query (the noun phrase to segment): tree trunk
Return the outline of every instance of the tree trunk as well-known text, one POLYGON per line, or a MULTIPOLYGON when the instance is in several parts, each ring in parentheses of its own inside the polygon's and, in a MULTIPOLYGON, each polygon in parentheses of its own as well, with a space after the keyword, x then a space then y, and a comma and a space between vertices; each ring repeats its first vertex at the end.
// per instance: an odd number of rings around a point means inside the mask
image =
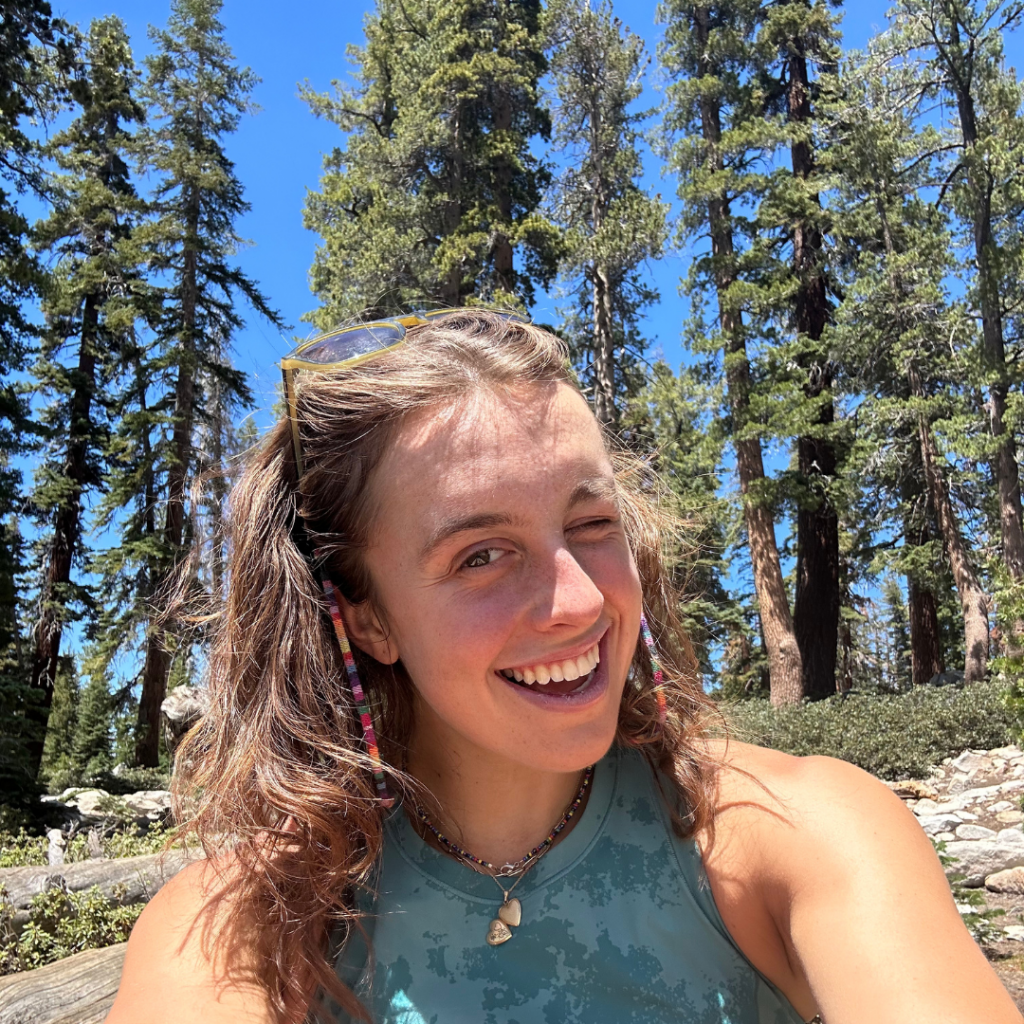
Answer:
POLYGON ((914 577, 907 575, 908 587, 909 623, 911 653, 911 672, 912 686, 927 684, 934 676, 943 672, 945 668, 941 653, 940 632, 935 597, 932 591, 918 584, 914 577))
MULTIPOLYGON (((462 150, 465 112, 463 104, 457 104, 453 118, 452 141, 449 152, 449 166, 448 195, 445 202, 444 225, 446 237, 455 235, 460 225, 462 214, 462 194, 464 178, 464 156, 462 150)), ((441 284, 440 299, 444 307, 456 308, 461 306, 463 301, 463 271, 460 264, 449 268, 442 277, 441 284)))
MULTIPOLYGON (((997 484, 999 502, 1003 560, 1013 582, 1024 582, 1024 533, 1019 476, 1014 435, 1005 426, 1008 390, 999 270, 992 230, 991 177, 987 169, 980 165, 974 153, 978 140, 977 120, 974 99, 958 61, 949 58, 947 70, 951 86, 956 96, 971 196, 974 245, 978 276, 978 294, 982 323, 983 359, 991 378, 988 407, 990 432, 997 445, 991 468, 997 484)), ((955 19, 950 19, 951 56, 960 52, 959 30, 955 19)), ((1013 628, 1016 647, 1024 635, 1024 623, 1016 622, 1013 628)))
MULTIPOLYGON (((923 415, 918 417, 918 430, 925 476, 933 509, 937 518, 945 549, 950 562, 962 609, 965 638, 965 683, 984 681, 986 673, 989 642, 988 601, 971 563, 968 551, 960 533, 958 521, 939 462, 939 457, 930 427, 923 415)), ((923 388, 915 370, 911 367, 909 374, 911 393, 918 398, 923 397, 923 388)))
MULTIPOLYGON (((800 437, 797 444, 799 474, 807 492, 801 495, 797 516, 797 568, 794 610, 794 633, 801 652, 804 695, 815 699, 836 693, 836 664, 840 615, 839 520, 827 494, 828 483, 835 476, 837 461, 834 445, 820 431, 818 436, 800 437)), ((793 230, 793 269, 798 281, 795 303, 795 326, 800 335, 820 342, 829 317, 825 276, 821 269, 823 238, 816 224, 797 221, 793 230)), ((798 40, 793 43, 794 52, 788 62, 788 119, 793 124, 808 124, 812 117, 807 62, 798 40)), ((825 428, 834 421, 834 405, 831 398, 820 400, 831 389, 832 373, 829 361, 814 361, 804 367, 808 377, 804 390, 808 398, 817 402, 817 424, 825 428)), ((814 162, 810 143, 801 138, 791 144, 792 171, 795 177, 805 181, 813 174, 814 162)))
POLYGON ((103 1024, 117 995, 127 942, 109 947, 87 950, 44 967, 0 978, 0 1019, 11 1024, 103 1024))
MULTIPOLYGON (((734 253, 729 201, 724 192, 708 201, 708 214, 722 333, 726 340, 725 364, 728 398, 732 412, 738 472, 763 636, 769 662, 771 702, 777 706, 797 702, 803 697, 803 675, 801 653, 794 634, 793 622, 783 579, 771 512, 757 492, 765 477, 760 439, 744 436, 749 419, 750 368, 746 350, 741 313, 732 294, 734 253)), ((711 90, 702 90, 700 104, 702 131, 712 169, 721 172, 724 168, 720 152, 721 120, 719 103, 711 90)), ((708 8, 695 4, 693 15, 695 35, 702 54, 701 69, 710 66, 703 56, 707 51, 710 17, 708 8)))
MULTIPOLYGON (((168 472, 164 538, 168 551, 168 558, 155 588, 157 596, 169 581, 177 563, 184 539, 185 507, 189 475, 192 467, 192 436, 197 360, 196 318, 198 301, 197 250, 200 212, 198 191, 194 187, 185 202, 188 219, 185 235, 182 272, 180 281, 181 315, 170 464, 168 472)), ((166 648, 169 639, 163 624, 151 624, 148 634, 137 723, 135 759, 139 766, 154 767, 159 765, 160 707, 165 697, 171 658, 166 648)))
POLYGON ((99 299, 94 293, 84 299, 76 381, 70 404, 68 446, 63 476, 72 485, 68 493, 56 510, 53 523, 53 535, 40 598, 40 612, 34 631, 35 640, 31 673, 32 686, 41 693, 39 705, 32 710, 40 715, 38 735, 31 737, 28 747, 33 773, 37 774, 42 760, 46 726, 52 701, 60 651, 66 590, 71 578, 71 571, 81 534, 81 495, 88 481, 87 456, 91 402, 95 387, 96 343, 99 299))
POLYGON ((595 266, 592 271, 594 333, 593 352, 594 392, 594 408, 598 420, 607 427, 613 427, 618 419, 618 413, 615 403, 615 374, 612 293, 612 286, 604 266, 595 266))
MULTIPOLYGON (((501 82, 496 85, 494 101, 494 134, 499 153, 495 170, 495 196, 498 213, 498 222, 494 227, 493 258, 495 282, 498 289, 510 295, 516 294, 516 283, 513 262, 513 249, 510 236, 512 228, 512 197, 511 193, 512 169, 509 159, 505 154, 503 135, 512 130, 512 101, 507 85, 501 82)), ((504 4, 497 5, 500 39, 505 40, 508 31, 504 19, 504 4)))

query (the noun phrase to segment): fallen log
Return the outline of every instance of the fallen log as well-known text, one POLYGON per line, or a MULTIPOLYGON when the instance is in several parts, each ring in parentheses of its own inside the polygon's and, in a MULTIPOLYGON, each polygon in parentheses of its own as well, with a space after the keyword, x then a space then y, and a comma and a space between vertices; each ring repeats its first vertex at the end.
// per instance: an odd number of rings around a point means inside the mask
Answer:
POLYGON ((12 923, 16 932, 20 933, 29 918, 29 906, 34 896, 58 885, 72 892, 98 886, 103 895, 109 899, 117 898, 114 890, 121 886, 119 901, 124 904, 148 901, 157 890, 197 855, 188 855, 184 850, 172 850, 163 853, 107 860, 91 860, 59 866, 33 866, 0 869, 0 885, 6 892, 6 898, 15 911, 12 923))
POLYGON ((0 978, 0 1020, 5 1024, 101 1024, 112 1006, 118 988, 127 942, 102 949, 85 951, 44 967, 0 978))

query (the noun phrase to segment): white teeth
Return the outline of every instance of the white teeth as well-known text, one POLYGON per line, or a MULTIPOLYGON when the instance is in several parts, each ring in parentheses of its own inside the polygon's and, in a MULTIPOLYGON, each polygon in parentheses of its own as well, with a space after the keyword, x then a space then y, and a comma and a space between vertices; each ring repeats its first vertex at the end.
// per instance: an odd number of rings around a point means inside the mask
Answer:
POLYGON ((558 663, 534 666, 530 668, 502 670, 502 674, 511 679, 529 685, 546 685, 550 681, 571 681, 588 675, 600 661, 599 646, 595 645, 577 659, 571 659, 558 663))
POLYGON ((561 665, 564 680, 570 681, 579 677, 580 673, 576 660, 574 659, 565 662, 561 665))

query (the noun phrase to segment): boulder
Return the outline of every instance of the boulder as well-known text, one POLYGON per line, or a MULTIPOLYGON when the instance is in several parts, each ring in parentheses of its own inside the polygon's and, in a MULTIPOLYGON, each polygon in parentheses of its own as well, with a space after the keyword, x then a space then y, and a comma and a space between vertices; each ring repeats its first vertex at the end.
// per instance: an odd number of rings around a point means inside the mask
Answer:
POLYGON ((171 806, 171 796, 168 790, 151 790, 149 791, 142 791, 127 795, 122 798, 125 805, 140 819, 155 821, 163 818, 169 813, 171 806))
POLYGON ((985 878, 985 888, 993 892, 1017 895, 1024 895, 1024 868, 1018 867, 998 872, 985 878))
POLYGON ((989 876, 1010 868, 1024 867, 1024 831, 1011 828, 999 831, 993 839, 959 839, 947 843, 945 853, 954 860, 946 869, 948 874, 960 874, 965 876, 963 884, 968 887, 981 887, 989 876))
POLYGON ((208 704, 208 695, 206 690, 188 685, 181 685, 173 689, 161 704, 161 719, 166 745, 172 756, 185 735, 199 720, 205 712, 208 704))
POLYGON ((991 766, 991 761, 985 755, 969 750, 963 753, 953 760, 952 765, 956 770, 966 773, 976 770, 984 769, 991 766))
POLYGON ((997 835, 996 831, 985 827, 973 824, 961 824, 955 828, 955 834, 958 839, 967 840, 979 840, 994 839, 997 835))
POLYGON ((995 813, 995 817, 998 822, 1002 824, 1015 824, 1024 822, 1024 812, 1017 810, 1006 810, 995 813))
POLYGON ((918 822, 928 835, 936 836, 940 833, 953 831, 962 826, 961 820, 957 815, 939 814, 918 817, 918 822))

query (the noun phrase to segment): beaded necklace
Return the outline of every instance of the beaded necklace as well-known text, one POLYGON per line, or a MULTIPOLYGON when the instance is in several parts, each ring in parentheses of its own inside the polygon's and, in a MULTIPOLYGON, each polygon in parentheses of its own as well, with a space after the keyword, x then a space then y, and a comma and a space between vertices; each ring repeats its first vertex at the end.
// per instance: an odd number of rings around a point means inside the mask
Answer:
POLYGON ((559 821, 545 839, 516 862, 498 867, 492 863, 476 856, 442 834, 419 804, 414 805, 417 816, 446 852, 466 862, 476 870, 493 878, 503 895, 503 902, 495 919, 491 921, 486 938, 488 943, 493 946, 501 945, 512 937, 511 929, 520 925, 522 913, 520 901, 511 896, 511 892, 519 883, 527 871, 550 849, 556 838, 565 828, 577 812, 590 785, 594 772, 594 765, 584 769, 582 781, 575 797, 559 821), (506 890, 499 879, 518 876, 517 880, 506 890))

